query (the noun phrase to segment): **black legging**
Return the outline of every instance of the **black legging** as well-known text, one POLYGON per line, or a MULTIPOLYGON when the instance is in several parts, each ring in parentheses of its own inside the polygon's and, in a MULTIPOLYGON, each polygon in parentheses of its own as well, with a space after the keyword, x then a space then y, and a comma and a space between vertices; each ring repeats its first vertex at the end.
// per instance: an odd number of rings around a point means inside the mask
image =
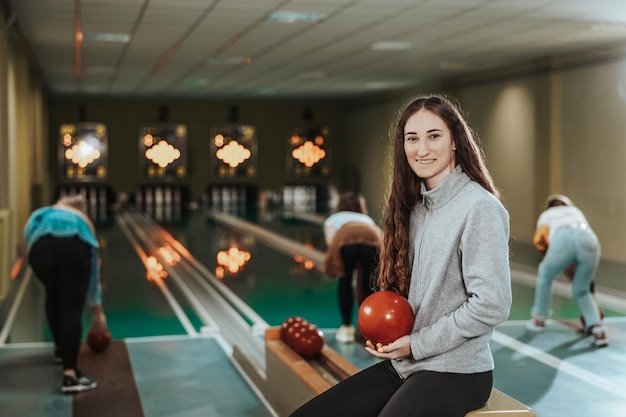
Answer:
POLYGON ((370 367, 341 382, 319 395, 315 397, 291 414, 291 417, 317 417, 321 416, 362 417, 463 417, 469 412, 483 406, 489 398, 493 382, 493 376, 491 371, 473 374, 442 373, 427 371, 416 372, 405 380, 401 379, 392 366, 390 361, 386 360, 370 367))
POLYGON ((82 315, 89 283, 91 267, 91 247, 77 237, 57 238, 47 234, 41 238, 30 248, 29 263, 35 275, 44 284, 46 295, 45 304, 46 316, 55 344, 60 350, 64 369, 76 369, 78 353, 82 335, 82 315))
POLYGON ((360 304, 366 297, 372 293, 371 280, 375 271, 376 266, 378 259, 378 255, 376 247, 368 245, 358 244, 344 245, 340 250, 344 271, 343 276, 339 278, 338 285, 338 297, 341 316, 343 325, 348 325, 352 324, 352 320, 354 303, 354 293, 352 283, 352 279, 354 270, 359 267, 361 271, 361 278, 357 284, 357 304, 360 304))

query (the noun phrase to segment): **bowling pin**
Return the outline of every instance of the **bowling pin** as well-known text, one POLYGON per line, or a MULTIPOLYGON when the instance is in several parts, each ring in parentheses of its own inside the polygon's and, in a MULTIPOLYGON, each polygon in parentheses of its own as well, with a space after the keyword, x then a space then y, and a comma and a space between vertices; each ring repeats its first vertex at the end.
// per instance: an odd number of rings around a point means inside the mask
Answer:
POLYGON ((99 205, 99 220, 103 222, 106 221, 107 215, 107 207, 108 205, 106 188, 104 187, 100 187, 99 190, 99 195, 98 199, 99 205))
POLYGON ((211 190, 211 208, 217 209, 221 203, 221 191, 218 186, 213 186, 211 190))
POLYGON ((164 215, 165 221, 170 222, 172 221, 173 212, 172 201, 172 187, 168 186, 164 188, 164 215))
POLYGON ((143 190, 141 187, 137 187, 135 191, 135 205, 137 210, 142 211, 143 207, 143 190))
POLYGON ((283 209, 288 210, 293 210, 294 200, 293 190, 292 186, 284 186, 283 189, 283 209))
POLYGON ((304 201, 303 194, 303 187, 301 186, 296 186, 295 192, 294 195, 294 203, 295 209, 298 213, 299 212, 303 211, 303 205, 304 201))
POLYGON ((245 213, 246 207, 247 206, 246 199, 246 188, 245 186, 241 186, 239 190, 239 200, 240 208, 243 213, 245 213))
POLYGON ((231 213, 234 214, 238 214, 239 210, 239 201, 238 190, 237 192, 238 187, 234 186, 235 187, 230 187, 231 191, 231 199, 232 203, 231 208, 231 213))
POLYGON ((230 191, 229 187, 223 186, 222 189, 222 200, 221 209, 227 212, 230 208, 231 204, 230 196, 231 197, 230 191))
POLYGON ((154 217, 157 222, 163 222, 163 217, 164 205, 163 190, 160 186, 156 186, 154 192, 155 192, 154 205, 154 217))
POLYGON ((152 187, 148 186, 146 186, 144 190, 145 194, 145 202, 144 213, 151 217, 152 217, 153 209, 153 192, 152 187))
POLYGON ((175 187, 174 190, 173 196, 174 218, 175 221, 180 221, 181 219, 182 208, 181 191, 181 187, 175 187))
POLYGON ((316 210, 316 186, 312 185, 310 185, 308 191, 308 199, 309 211, 313 214, 316 210))
POLYGON ((89 217, 92 219, 97 219, 98 198, 97 189, 94 187, 90 187, 88 191, 89 201, 88 207, 89 205, 88 213, 89 211, 89 217))

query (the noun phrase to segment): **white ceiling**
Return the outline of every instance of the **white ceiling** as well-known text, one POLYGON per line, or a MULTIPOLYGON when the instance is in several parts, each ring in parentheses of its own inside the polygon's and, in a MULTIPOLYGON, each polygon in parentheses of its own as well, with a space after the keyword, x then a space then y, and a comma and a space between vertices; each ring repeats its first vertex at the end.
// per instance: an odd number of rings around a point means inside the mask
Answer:
POLYGON ((567 54, 622 50, 626 45, 626 0, 4 0, 16 16, 14 27, 22 32, 39 66, 47 87, 52 93, 96 95, 213 97, 275 96, 280 97, 344 97, 375 91, 400 88, 437 79, 505 67, 567 54), (282 23, 266 19, 274 11, 323 12, 327 17, 317 23, 282 23), (375 51, 370 46, 381 41, 408 41, 413 48, 401 51, 375 51), (127 34, 131 39, 126 43, 89 40, 95 34, 127 34), (76 49, 75 34, 78 28, 83 34, 83 40, 76 49), (248 64, 227 62, 247 57, 252 61, 248 64))

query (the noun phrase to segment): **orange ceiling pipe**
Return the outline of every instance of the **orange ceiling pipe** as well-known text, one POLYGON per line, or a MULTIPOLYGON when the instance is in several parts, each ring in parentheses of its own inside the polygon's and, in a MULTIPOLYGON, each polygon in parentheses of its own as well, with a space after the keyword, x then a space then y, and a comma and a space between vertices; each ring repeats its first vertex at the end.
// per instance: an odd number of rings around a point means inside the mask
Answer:
POLYGON ((75 0, 74 3, 75 4, 74 13, 75 30, 74 35, 75 59, 75 78, 77 82, 80 82, 82 77, 82 43, 83 37, 81 25, 81 0, 75 0))

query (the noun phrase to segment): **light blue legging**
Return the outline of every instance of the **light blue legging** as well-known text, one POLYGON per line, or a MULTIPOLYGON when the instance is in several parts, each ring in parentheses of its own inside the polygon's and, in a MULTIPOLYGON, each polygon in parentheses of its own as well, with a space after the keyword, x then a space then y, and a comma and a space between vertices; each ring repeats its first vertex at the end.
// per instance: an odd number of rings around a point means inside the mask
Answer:
POLYGON ((590 286, 598 266, 600 255, 600 247, 597 237, 590 228, 577 228, 564 227, 557 230, 551 241, 545 256, 538 269, 538 278, 533 309, 533 314, 537 315, 548 316, 550 309, 552 284, 557 275, 574 262, 576 267, 572 283, 572 294, 579 307, 587 325, 590 327, 601 322, 598 307, 590 291, 590 286))

